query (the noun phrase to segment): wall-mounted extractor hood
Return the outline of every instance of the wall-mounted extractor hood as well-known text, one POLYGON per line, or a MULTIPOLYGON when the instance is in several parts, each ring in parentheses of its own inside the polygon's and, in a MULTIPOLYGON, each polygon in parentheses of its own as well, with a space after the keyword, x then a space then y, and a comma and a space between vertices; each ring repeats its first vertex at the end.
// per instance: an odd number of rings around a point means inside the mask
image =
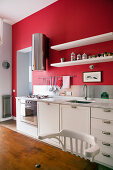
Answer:
POLYGON ((48 48, 48 41, 47 37, 43 34, 40 33, 36 33, 32 35, 32 70, 46 70, 46 59, 48 54, 48 50, 50 50, 46 48, 48 48))

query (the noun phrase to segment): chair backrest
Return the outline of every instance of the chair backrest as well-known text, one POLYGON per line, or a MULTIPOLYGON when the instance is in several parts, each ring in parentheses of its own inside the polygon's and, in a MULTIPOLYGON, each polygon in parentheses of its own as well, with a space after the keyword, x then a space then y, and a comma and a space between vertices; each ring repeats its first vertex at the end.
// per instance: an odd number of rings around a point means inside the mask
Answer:
POLYGON ((72 153, 72 154, 76 154, 78 156, 82 157, 86 159, 88 156, 92 162, 93 161, 95 154, 96 156, 99 152, 99 147, 97 146, 95 137, 92 136, 84 133, 69 131, 71 130, 63 130, 58 133, 46 135, 45 136, 41 136, 38 138, 42 139, 51 138, 57 138, 55 139, 59 140, 60 144, 61 144, 62 148, 64 151, 68 151, 72 153))

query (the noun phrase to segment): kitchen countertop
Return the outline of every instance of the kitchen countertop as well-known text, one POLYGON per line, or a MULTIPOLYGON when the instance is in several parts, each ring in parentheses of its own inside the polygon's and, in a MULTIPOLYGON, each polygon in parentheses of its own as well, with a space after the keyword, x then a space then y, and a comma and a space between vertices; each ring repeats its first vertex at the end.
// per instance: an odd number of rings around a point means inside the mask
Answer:
POLYGON ((66 96, 53 96, 55 97, 51 97, 43 99, 32 98, 22 97, 16 97, 17 99, 30 100, 36 101, 39 102, 43 102, 52 103, 61 104, 68 105, 77 106, 92 107, 104 108, 108 108, 113 109, 113 99, 103 99, 95 98, 91 99, 93 98, 88 98, 87 101, 92 102, 90 103, 72 103, 67 101, 74 100, 86 101, 84 98, 80 97, 74 97, 70 96, 72 97, 68 96, 70 97, 66 96))

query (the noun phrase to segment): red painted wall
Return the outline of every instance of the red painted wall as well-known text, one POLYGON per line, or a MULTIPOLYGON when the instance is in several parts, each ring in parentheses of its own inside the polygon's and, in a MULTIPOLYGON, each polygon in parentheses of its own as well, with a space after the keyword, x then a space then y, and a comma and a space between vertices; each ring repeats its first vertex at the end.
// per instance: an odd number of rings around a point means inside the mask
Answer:
MULTIPOLYGON (((113 31, 113 0, 59 0, 53 4, 28 17, 17 23, 13 25, 12 30, 13 45, 12 50, 13 51, 12 56, 12 89, 17 90, 16 64, 16 51, 31 46, 32 36, 33 33, 42 33, 49 37, 50 41, 50 46, 75 40, 105 33, 113 31)), ((109 41, 104 43, 96 44, 63 51, 58 52, 53 50, 50 50, 49 60, 47 62, 47 71, 41 72, 43 71, 33 71, 33 84, 39 84, 38 78, 43 76, 58 75, 75 75, 72 81, 72 84, 77 85, 81 85, 83 84, 82 80, 82 76, 83 72, 90 71, 89 65, 85 65, 68 67, 60 68, 50 67, 51 63, 59 62, 61 57, 65 57, 67 61, 70 60, 70 54, 73 50, 76 54, 81 53, 82 55, 85 51, 88 55, 92 54, 96 54, 108 51, 109 52, 113 52, 113 41, 109 41)), ((94 71, 102 71, 102 83, 95 83, 95 85, 113 85, 113 62, 109 62, 111 63, 106 63, 94 64, 94 71)), ((16 110, 15 104, 16 104, 15 98, 18 93, 13 93, 13 113, 15 116, 16 110)))

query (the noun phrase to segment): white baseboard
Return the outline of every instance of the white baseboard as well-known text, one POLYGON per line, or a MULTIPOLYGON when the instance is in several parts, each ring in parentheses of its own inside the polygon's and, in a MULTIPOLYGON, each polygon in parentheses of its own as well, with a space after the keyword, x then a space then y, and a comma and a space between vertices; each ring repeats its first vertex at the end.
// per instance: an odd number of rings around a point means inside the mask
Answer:
POLYGON ((1 122, 13 119, 12 115, 11 117, 5 118, 1 118, 0 121, 1 122))
POLYGON ((14 121, 15 119, 16 121, 16 117, 14 116, 12 116, 14 121))
POLYGON ((5 118, 1 118, 0 121, 1 122, 13 119, 14 120, 16 120, 16 117, 14 116, 10 116, 12 117, 5 118))

